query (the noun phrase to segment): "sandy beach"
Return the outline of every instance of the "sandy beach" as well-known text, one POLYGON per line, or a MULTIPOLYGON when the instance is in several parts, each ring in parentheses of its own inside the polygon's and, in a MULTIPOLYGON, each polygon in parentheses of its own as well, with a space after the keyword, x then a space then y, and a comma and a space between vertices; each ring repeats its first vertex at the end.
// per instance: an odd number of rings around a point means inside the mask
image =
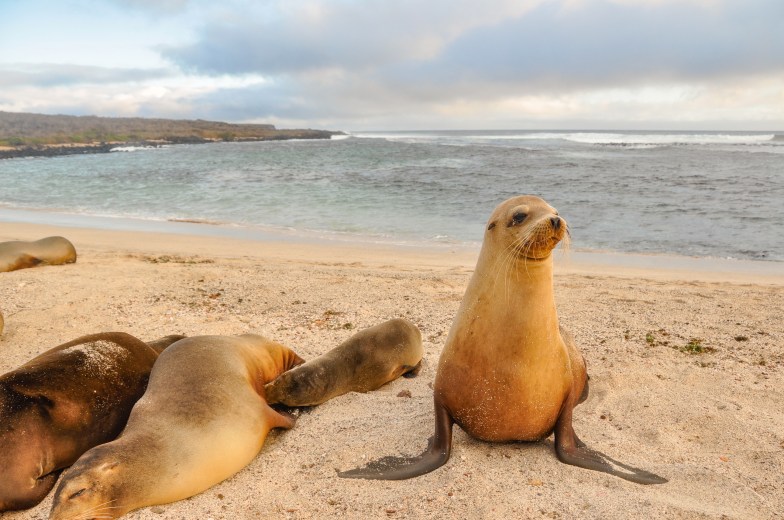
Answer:
MULTIPOLYGON (((344 395, 301 414, 294 430, 272 433, 257 458, 234 477, 189 500, 135 511, 124 517, 130 520, 312 518, 354 518, 771 519, 784 515, 784 336, 784 274, 779 263, 722 262, 557 253, 555 287, 560 322, 572 331, 588 363, 592 394, 575 411, 575 429, 585 443, 619 460, 667 477, 669 484, 643 487, 611 476, 560 464, 554 455, 552 438, 539 443, 491 445, 474 440, 456 427, 452 459, 445 467, 417 479, 397 482, 343 480, 335 474, 384 455, 420 453, 432 431, 432 383, 441 349, 475 263, 477 250, 470 248, 424 248, 283 240, 253 241, 222 237, 57 227, 39 224, 1 223, 0 241, 34 239, 61 234, 75 243, 79 256, 76 264, 0 273, 0 305, 6 325, 0 340, 0 372, 11 370, 43 351, 87 333, 122 330, 148 341, 171 333, 184 335, 260 333, 285 344, 309 360, 331 349, 358 330, 397 316, 411 319, 421 329, 426 353, 419 378, 397 380, 372 393, 344 395)), ((0 514, 3 520, 47 519, 52 495, 30 511, 0 514)))

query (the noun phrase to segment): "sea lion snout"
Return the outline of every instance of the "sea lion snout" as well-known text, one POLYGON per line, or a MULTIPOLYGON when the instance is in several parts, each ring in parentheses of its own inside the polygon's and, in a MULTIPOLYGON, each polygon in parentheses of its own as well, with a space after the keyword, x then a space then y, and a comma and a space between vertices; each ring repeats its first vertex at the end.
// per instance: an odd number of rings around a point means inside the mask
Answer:
POLYGON ((555 231, 559 230, 561 226, 561 219, 559 216, 555 216, 550 219, 551 226, 552 226, 555 231))

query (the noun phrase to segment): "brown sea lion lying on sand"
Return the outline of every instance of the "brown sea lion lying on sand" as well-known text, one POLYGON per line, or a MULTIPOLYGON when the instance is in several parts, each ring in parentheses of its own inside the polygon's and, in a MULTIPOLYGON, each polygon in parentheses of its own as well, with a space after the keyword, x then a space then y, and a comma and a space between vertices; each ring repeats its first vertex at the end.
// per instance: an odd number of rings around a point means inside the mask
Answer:
POLYGON ((0 511, 30 508, 40 502, 54 485, 61 470, 74 462, 87 450, 116 437, 125 425, 133 405, 144 393, 152 367, 160 352, 182 336, 169 336, 148 344, 128 334, 113 332, 84 336, 46 351, 20 367, 0 377, 0 511))

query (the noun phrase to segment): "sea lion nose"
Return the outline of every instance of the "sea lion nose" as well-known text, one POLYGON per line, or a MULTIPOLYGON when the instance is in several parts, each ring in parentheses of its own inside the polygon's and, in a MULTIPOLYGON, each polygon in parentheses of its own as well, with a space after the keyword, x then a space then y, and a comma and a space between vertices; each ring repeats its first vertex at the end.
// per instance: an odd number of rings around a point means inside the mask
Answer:
POLYGON ((557 216, 556 216, 550 219, 551 224, 554 230, 558 230, 560 228, 561 224, 561 218, 557 216))

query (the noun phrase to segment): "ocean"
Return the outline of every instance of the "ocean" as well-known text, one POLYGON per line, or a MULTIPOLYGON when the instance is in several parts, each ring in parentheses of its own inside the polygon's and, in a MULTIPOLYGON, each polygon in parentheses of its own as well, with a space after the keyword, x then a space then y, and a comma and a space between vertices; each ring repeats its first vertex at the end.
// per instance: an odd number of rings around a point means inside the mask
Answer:
POLYGON ((94 221, 102 225, 119 216, 146 229, 158 222, 185 220, 205 223, 211 234, 222 230, 253 229, 338 240, 353 240, 409 244, 478 244, 482 240, 484 225, 494 206, 517 193, 543 196, 570 224, 573 249, 639 253, 662 253, 702 257, 784 261, 784 135, 771 132, 418 131, 414 132, 358 132, 334 140, 220 143, 149 148, 123 147, 112 153, 0 160, 0 221, 15 210, 33 210, 54 224, 72 222, 74 217, 110 217, 94 221))

